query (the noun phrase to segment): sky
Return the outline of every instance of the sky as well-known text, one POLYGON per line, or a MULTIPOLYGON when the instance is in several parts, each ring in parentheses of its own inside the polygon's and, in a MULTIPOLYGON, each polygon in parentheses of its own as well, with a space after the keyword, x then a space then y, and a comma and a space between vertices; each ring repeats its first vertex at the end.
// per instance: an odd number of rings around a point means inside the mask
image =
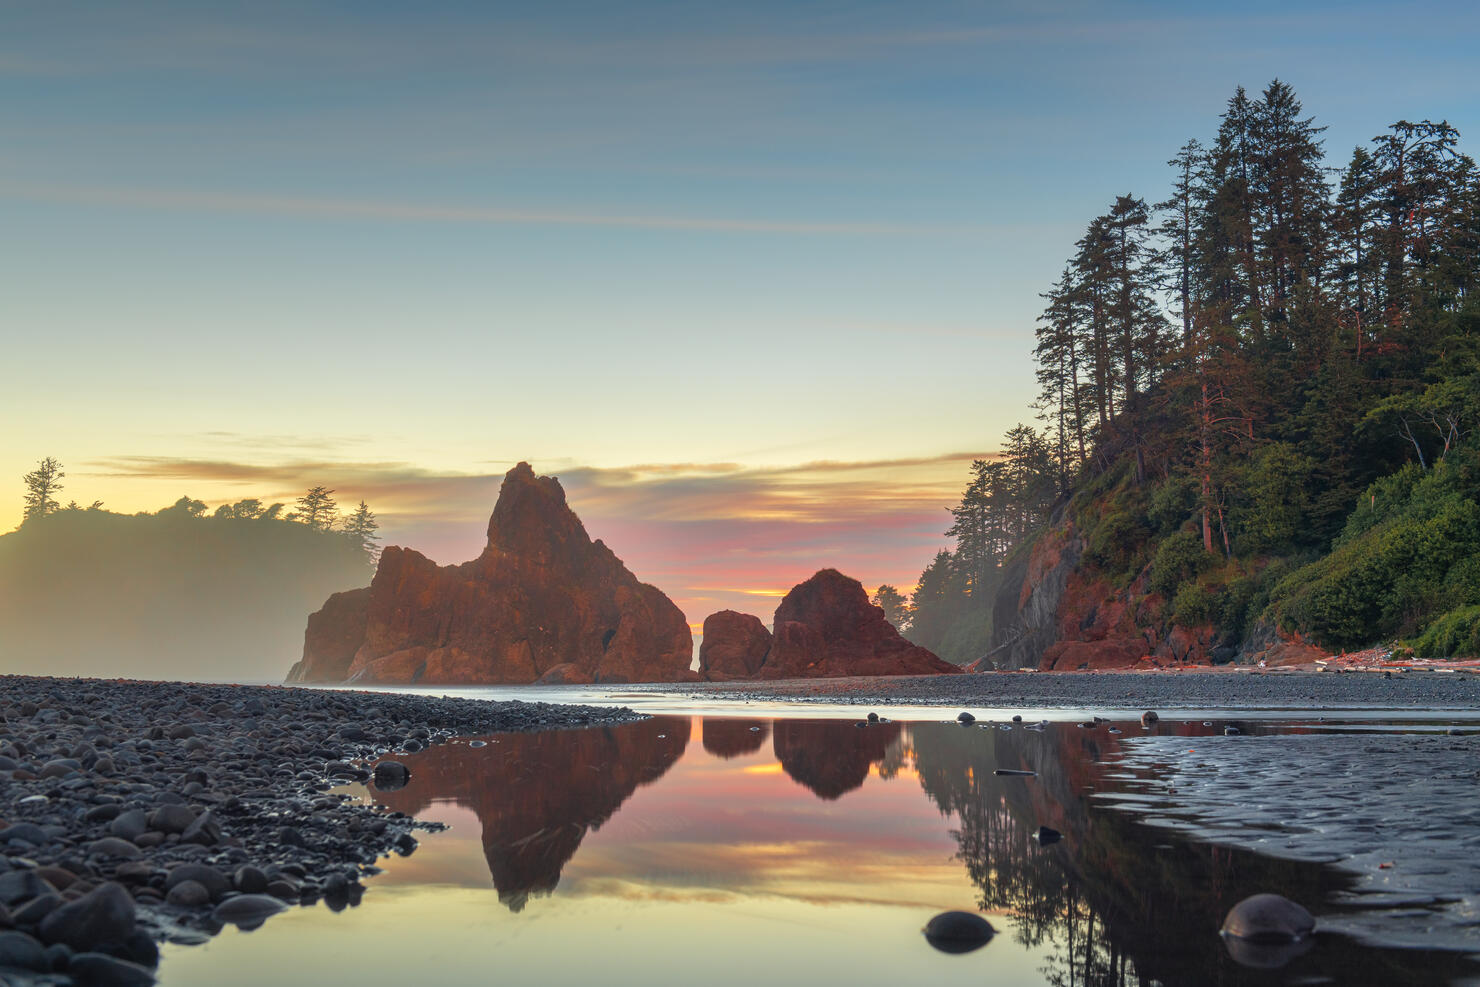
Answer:
POLYGON ((907 588, 938 549, 972 458, 992 454, 1006 428, 1033 417, 1032 327, 1046 291, 1087 222, 1127 191, 1156 202, 1168 189, 1167 159, 1190 137, 1208 139, 1233 88, 1288 81, 1325 131, 1333 166, 1396 119, 1446 118, 1466 134, 1480 133, 1480 8, 1466 3, 877 2, 627 3, 379 2, 0 2, 0 479, 0 531, 20 522, 23 474, 48 455, 66 467, 64 497, 123 511, 155 509, 178 498, 287 500, 315 483, 378 511, 386 540, 452 563, 476 556, 501 475, 520 459, 562 479, 575 511, 641 578, 665 589, 695 622, 725 606, 769 616, 781 591, 823 566, 907 588))

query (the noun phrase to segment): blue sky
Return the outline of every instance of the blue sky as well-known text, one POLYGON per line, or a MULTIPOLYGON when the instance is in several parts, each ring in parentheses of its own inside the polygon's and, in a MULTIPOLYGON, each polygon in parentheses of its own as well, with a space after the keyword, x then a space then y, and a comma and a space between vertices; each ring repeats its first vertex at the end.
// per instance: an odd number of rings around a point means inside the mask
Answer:
MULTIPOLYGON (((912 512, 965 484, 964 456, 991 451, 1005 428, 1032 415, 1032 326, 1045 290, 1088 220, 1125 191, 1157 200, 1168 187, 1165 162, 1188 137, 1208 138, 1233 87, 1289 81, 1326 132, 1331 165, 1397 118, 1447 118, 1468 136, 1480 130, 1480 9, 1471 4, 871 3, 48 3, 0 3, 0 256, 5 354, 0 474, 18 476, 47 454, 64 460, 75 496, 133 511, 177 497, 286 496, 298 482, 355 482, 383 513, 391 540, 434 545, 447 562, 476 551, 477 523, 462 540, 435 541, 436 524, 488 513, 487 489, 457 480, 498 475, 520 458, 544 472, 597 470, 731 464, 753 479, 817 462, 903 464, 869 476, 912 512), (407 473, 448 478, 448 501, 397 502, 392 480, 407 473), (223 480, 223 461, 247 469, 223 480)), ((884 562, 871 554, 868 528, 791 563, 784 573, 859 559, 864 582, 909 582, 944 539, 921 520, 918 537, 884 562)), ((0 519, 19 518, 20 483, 0 491, 0 519)), ((627 554, 664 551, 649 538, 627 554)))

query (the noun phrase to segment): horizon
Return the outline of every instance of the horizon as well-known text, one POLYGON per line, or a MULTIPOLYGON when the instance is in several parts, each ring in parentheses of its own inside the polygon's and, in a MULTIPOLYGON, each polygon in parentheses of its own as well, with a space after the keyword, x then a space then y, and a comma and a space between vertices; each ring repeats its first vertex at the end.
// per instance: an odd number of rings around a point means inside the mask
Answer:
POLYGON ((474 556, 504 468, 522 458, 564 481, 576 512, 641 578, 667 591, 696 625, 708 613, 770 596, 825 566, 907 589, 938 550, 972 459, 993 454, 1006 428, 1034 418, 1033 332, 1042 299, 1087 221, 1126 191, 1156 202, 1171 184, 1166 161, 1188 137, 1209 138, 1233 89, 1289 81, 1324 132, 1330 166, 1397 119, 1446 118, 1466 135, 1480 128, 1480 93, 1468 44, 1480 12, 1460 4, 1283 7, 1259 3, 1235 16, 1163 3, 1019 5, 762 6, 725 11, 660 4, 519 9, 452 3, 410 13, 390 4, 270 6, 245 14, 156 1, 117 15, 60 3, 16 14, 0 47, 0 114, 15 142, 0 179, 11 231, 4 258, 15 284, 0 310, 18 333, 5 409, 17 427, 0 439, 0 517, 20 518, 21 475, 49 455, 68 467, 66 498, 125 512, 156 509, 184 494, 214 503, 249 496, 286 500, 319 483, 378 512, 384 538, 450 564, 474 556))

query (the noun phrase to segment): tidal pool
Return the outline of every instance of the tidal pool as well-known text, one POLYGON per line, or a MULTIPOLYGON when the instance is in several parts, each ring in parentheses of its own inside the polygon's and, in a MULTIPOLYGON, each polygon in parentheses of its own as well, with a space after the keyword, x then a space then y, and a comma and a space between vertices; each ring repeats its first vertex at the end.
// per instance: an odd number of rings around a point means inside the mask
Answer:
MULTIPOLYGON (((617 727, 492 736, 402 756, 412 778, 403 790, 357 793, 449 829, 425 835, 413 856, 388 859, 357 907, 335 914, 322 905, 291 910, 252 932, 229 930, 202 946, 167 946, 159 973, 163 984, 410 984, 894 983, 1059 985, 1432 984, 1468 982, 1480 969, 1463 949, 1392 948, 1381 941, 1384 914, 1412 925, 1415 912, 1440 915, 1435 901, 1362 899, 1356 876, 1317 860, 1283 859, 1217 840, 1216 825, 1179 819, 1175 796, 1145 783, 1162 759, 1226 740, 1222 721, 1163 721, 1152 732, 1174 749, 1135 753, 1145 736, 1139 723, 1015 725, 921 722, 856 725, 855 720, 666 716, 617 727), (1231 904, 1262 890, 1300 900, 1328 926, 1345 929, 1359 912, 1363 936, 1320 931, 1304 952, 1273 969, 1235 962, 1216 933, 1231 904), (932 915, 951 909, 981 912, 998 930, 987 946, 956 956, 933 949, 920 932, 932 915), (1063 833, 1063 840, 1043 846, 1035 837, 1043 825, 1063 833), (998 776, 998 769, 1037 772, 1034 776, 998 776)), ((1265 737, 1309 728, 1261 720, 1245 729, 1265 737)), ((1237 794, 1227 812, 1263 812, 1237 794)))

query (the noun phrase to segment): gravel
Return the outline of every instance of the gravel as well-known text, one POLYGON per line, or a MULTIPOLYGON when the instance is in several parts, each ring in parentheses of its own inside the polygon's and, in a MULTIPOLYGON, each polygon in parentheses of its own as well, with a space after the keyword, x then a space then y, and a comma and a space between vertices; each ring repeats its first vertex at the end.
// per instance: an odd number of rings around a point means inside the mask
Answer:
POLYGON ((362 878, 378 872, 376 861, 389 853, 410 854, 416 847, 415 830, 440 828, 329 792, 337 784, 372 781, 374 762, 400 750, 419 750, 460 735, 613 724, 641 718, 627 709, 325 690, 2 676, 0 688, 0 984, 151 983, 160 941, 202 942, 228 922, 252 928, 283 907, 322 901, 336 910, 359 903, 362 878))

